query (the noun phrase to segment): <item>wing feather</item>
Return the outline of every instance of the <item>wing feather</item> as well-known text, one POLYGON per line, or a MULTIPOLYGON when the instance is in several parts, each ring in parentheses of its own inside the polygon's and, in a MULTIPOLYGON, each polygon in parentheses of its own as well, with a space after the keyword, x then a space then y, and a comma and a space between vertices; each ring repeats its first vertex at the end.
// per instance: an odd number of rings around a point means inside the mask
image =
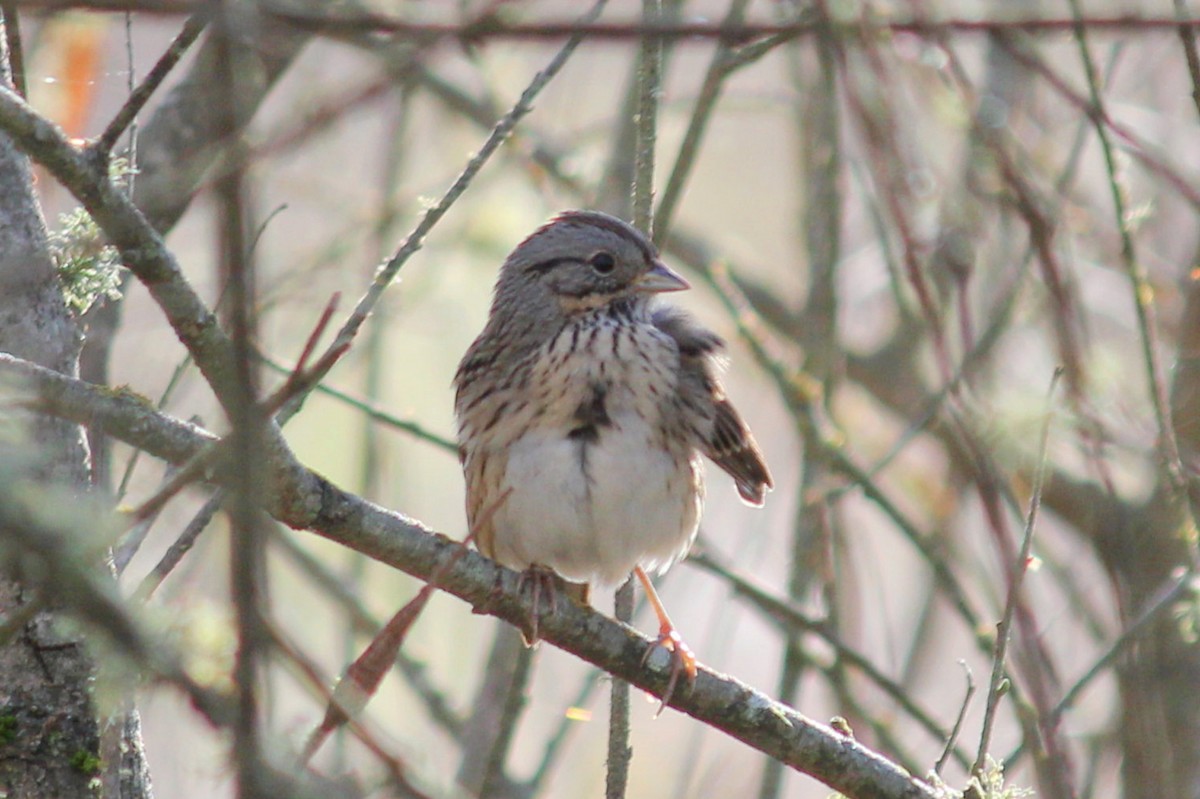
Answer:
POLYGON ((719 377, 720 357, 725 344, 719 336, 697 325, 681 311, 671 308, 657 310, 652 320, 657 327, 676 341, 680 354, 680 388, 684 410, 700 417, 703 423, 695 425, 698 449, 732 477, 743 500, 752 506, 762 506, 766 492, 774 487, 773 480, 762 453, 750 430, 725 394, 719 377))

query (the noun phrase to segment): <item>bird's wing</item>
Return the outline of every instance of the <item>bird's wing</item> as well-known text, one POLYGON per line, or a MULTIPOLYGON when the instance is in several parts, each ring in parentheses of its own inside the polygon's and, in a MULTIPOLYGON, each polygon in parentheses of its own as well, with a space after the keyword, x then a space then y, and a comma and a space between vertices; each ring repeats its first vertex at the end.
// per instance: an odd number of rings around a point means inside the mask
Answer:
POLYGON ((767 491, 775 486, 761 451, 749 429, 725 394, 719 377, 720 355, 725 344, 720 337, 696 324, 682 312, 675 309, 661 309, 655 312, 653 319, 655 326, 675 340, 680 352, 680 388, 685 409, 696 413, 706 422, 696 426, 699 450, 734 479, 740 496, 750 505, 761 506, 767 491))

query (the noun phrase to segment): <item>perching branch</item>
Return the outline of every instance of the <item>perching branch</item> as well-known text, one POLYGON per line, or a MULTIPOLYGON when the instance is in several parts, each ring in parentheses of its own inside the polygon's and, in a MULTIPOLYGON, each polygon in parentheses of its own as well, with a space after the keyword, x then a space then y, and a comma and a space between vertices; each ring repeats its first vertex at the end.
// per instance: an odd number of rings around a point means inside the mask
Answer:
MULTIPOLYGON (((463 553, 461 544, 431 530, 418 521, 387 510, 343 490, 307 469, 298 481, 290 461, 273 451, 267 454, 273 490, 264 497, 265 509, 288 526, 306 529, 423 580, 444 569, 436 587, 469 603, 477 613, 492 615, 518 627, 527 622, 533 609, 529 594, 516 591, 519 575, 472 551, 463 553)), ((669 705, 852 797, 883 797, 887 799, 937 799, 936 791, 863 745, 778 703, 744 683, 701 666, 693 691, 676 691, 669 705)), ((30 392, 21 403, 40 412, 101 428, 104 432, 172 463, 183 463, 216 440, 209 432, 159 412, 133 394, 113 393, 0 353, 0 375, 23 382, 30 392)), ((543 605, 538 621, 541 638, 652 694, 662 695, 669 679, 669 669, 642 666, 643 656, 654 643, 631 628, 561 596, 553 613, 543 605)), ((236 478, 219 470, 214 476, 217 483, 236 478)))

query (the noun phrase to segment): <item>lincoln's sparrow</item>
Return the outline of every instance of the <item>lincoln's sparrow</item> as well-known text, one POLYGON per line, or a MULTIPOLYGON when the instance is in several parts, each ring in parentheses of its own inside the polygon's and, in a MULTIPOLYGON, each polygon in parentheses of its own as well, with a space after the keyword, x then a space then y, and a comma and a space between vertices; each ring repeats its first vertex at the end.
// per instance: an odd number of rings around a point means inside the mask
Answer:
MULTIPOLYGON (((660 643, 672 651, 675 677, 681 669, 695 677, 694 659, 675 633, 642 569, 664 569, 685 553, 696 535, 703 494, 702 453, 731 475, 743 500, 759 507, 773 482, 756 442, 724 392, 717 371, 723 341, 676 309, 652 306, 652 294, 687 289, 689 284, 662 262, 651 243, 634 227, 597 211, 564 212, 533 233, 511 253, 501 268, 486 326, 464 356, 455 378, 460 454, 466 476, 468 521, 480 551, 505 565, 544 578, 546 568, 569 581, 614 586, 636 571, 646 588, 661 620, 660 643)), ((530 636, 536 638, 536 608, 530 636)))

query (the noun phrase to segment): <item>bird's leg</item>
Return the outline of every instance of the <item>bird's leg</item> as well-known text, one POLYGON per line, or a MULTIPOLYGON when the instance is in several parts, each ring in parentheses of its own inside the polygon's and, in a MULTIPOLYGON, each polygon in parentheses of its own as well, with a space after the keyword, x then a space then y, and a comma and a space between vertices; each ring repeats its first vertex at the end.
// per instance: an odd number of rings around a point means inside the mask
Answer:
POLYGON ((556 589, 560 580, 557 574, 547 567, 537 564, 533 564, 520 573, 517 586, 518 595, 527 583, 530 587, 532 606, 529 621, 529 631, 521 630, 527 646, 531 646, 539 640, 538 631, 538 620, 542 597, 547 597, 551 614, 557 611, 556 589))
POLYGON ((634 571, 641 583, 659 621, 659 634, 654 646, 647 649, 642 660, 643 666, 656 647, 663 647, 670 653, 671 667, 669 682, 661 700, 659 712, 667 705, 672 697, 681 673, 685 675, 689 686, 694 684, 697 674, 697 662, 694 654, 678 633, 644 570, 639 565, 634 571))

